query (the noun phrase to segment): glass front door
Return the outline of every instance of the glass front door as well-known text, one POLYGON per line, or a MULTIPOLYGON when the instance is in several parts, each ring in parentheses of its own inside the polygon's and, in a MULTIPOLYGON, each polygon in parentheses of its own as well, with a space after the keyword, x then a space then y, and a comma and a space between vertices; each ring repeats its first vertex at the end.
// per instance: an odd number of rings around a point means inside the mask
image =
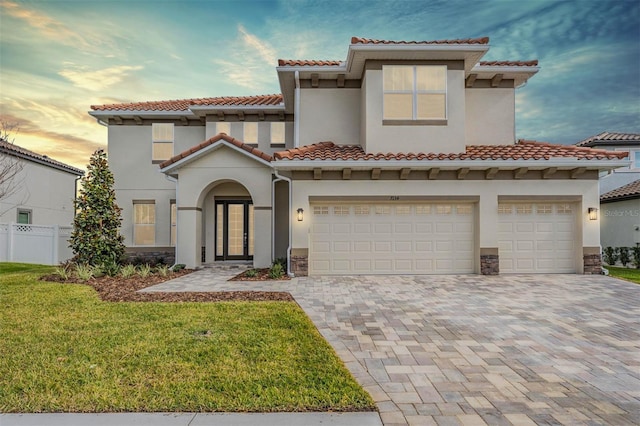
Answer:
POLYGON ((253 258, 254 250, 253 225, 254 214, 252 201, 238 201, 234 200, 226 201, 216 201, 216 249, 215 260, 248 260, 253 258))

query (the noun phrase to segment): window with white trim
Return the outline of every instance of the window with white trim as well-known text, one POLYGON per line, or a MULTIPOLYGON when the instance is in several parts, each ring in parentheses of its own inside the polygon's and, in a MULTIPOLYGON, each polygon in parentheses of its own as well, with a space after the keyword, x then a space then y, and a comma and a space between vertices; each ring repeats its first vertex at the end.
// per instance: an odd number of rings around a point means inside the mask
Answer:
POLYGON ((384 65, 383 70, 383 119, 388 120, 445 120, 447 116, 447 67, 443 65, 407 66, 403 65, 384 65))
POLYGON ((630 169, 636 171, 640 170, 640 150, 638 149, 631 149, 629 152, 629 158, 632 162, 630 166, 630 169))
POLYGON ((133 207, 134 209, 133 234, 134 245, 147 246, 155 245, 155 200, 145 200, 135 201, 133 207))
POLYGON ((231 124, 228 122, 216 122, 216 134, 224 133, 225 134, 230 136, 231 132, 231 124))
POLYGON ((170 246, 176 246, 177 228, 177 208, 175 200, 171 200, 170 205, 170 246))
POLYGON ((243 137, 242 142, 249 144, 258 144, 258 122, 245 122, 243 126, 243 137))
POLYGON ((285 145, 285 122, 272 122, 270 130, 270 141, 271 145, 285 145))
POLYGON ((173 123, 152 123, 152 161, 164 161, 173 157, 174 131, 174 127, 173 123))

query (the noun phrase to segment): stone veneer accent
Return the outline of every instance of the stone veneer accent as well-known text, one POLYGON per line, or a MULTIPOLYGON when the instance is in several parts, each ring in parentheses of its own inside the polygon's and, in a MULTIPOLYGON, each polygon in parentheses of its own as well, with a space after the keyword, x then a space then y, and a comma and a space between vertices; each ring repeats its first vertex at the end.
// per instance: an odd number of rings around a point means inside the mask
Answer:
POLYGON ((295 276, 308 276, 308 249, 292 249, 291 254, 291 259, 290 263, 291 271, 295 276))
POLYGON ((173 247, 169 248, 161 247, 150 247, 145 249, 141 248, 126 248, 125 255, 127 260, 131 262, 138 259, 142 259, 144 262, 153 263, 157 262, 161 257, 165 264, 170 266, 175 263, 175 250, 173 247))
POLYGON ((586 275, 598 275, 602 274, 602 262, 601 255, 599 247, 583 247, 583 273, 586 275))
POLYGON ((499 275, 499 259, 498 248, 480 248, 480 273, 483 275, 499 275))

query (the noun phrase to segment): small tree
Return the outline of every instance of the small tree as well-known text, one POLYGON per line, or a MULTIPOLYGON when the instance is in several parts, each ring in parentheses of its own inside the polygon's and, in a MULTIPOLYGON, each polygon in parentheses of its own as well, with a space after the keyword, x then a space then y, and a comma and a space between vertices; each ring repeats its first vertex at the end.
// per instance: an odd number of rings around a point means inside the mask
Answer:
POLYGON ((87 173, 82 179, 82 188, 75 204, 77 212, 74 221, 74 229, 71 235, 70 245, 75 255, 75 259, 78 263, 99 266, 117 264, 124 255, 123 236, 120 235, 119 230, 122 221, 121 210, 116 203, 113 187, 114 181, 113 176, 108 166, 107 157, 103 150, 98 150, 91 157, 87 173))
MULTIPOLYGON (((17 157, 7 154, 2 151, 9 150, 14 143, 15 139, 13 136, 17 131, 17 125, 0 119, 0 200, 7 199, 16 193, 21 188, 22 180, 20 174, 24 166, 24 161, 17 157)), ((0 211, 0 214, 4 213, 0 211)), ((19 200, 17 203, 20 204, 19 200)))

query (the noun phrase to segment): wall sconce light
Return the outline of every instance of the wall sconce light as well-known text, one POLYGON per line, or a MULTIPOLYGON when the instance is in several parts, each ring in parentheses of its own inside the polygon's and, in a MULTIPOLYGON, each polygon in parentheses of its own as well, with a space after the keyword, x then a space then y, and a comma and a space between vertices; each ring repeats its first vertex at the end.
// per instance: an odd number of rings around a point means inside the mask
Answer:
POLYGON ((297 220, 299 221, 303 221, 303 215, 304 211, 303 208, 298 208, 297 211, 297 220))
POLYGON ((593 207, 589 207, 588 210, 588 215, 590 220, 597 220, 598 218, 598 209, 593 207))

